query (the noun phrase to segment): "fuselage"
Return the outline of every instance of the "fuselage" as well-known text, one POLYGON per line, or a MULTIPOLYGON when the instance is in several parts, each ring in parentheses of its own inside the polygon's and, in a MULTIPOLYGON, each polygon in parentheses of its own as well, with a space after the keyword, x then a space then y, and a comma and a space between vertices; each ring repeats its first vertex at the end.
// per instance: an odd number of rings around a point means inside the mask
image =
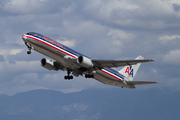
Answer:
MULTIPOLYGON (((78 64, 75 64, 70 61, 66 60, 66 56, 68 56, 75 59, 79 57, 80 56, 86 56, 82 54, 73 50, 68 47, 45 36, 34 32, 29 32, 31 33, 24 34, 22 37, 25 44, 31 46, 34 50, 51 58, 57 61, 63 65, 64 66, 65 66, 63 70, 67 70, 66 68, 74 69, 82 67, 78 64)), ((94 75, 94 79, 95 79, 103 83, 115 86, 126 87, 131 88, 135 88, 134 85, 126 84, 125 85, 123 81, 125 78, 125 76, 121 75, 119 72, 114 70, 115 69, 107 68, 102 68, 104 69, 97 70, 93 73, 94 75)), ((87 73, 88 72, 84 72, 83 74, 87 73)))

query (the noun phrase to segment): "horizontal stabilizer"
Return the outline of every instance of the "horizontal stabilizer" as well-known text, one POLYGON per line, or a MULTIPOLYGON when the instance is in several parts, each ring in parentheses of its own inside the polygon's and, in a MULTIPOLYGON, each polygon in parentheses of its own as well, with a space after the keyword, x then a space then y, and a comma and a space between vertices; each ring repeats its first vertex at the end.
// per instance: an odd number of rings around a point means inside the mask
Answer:
POLYGON ((126 83, 134 85, 139 85, 152 84, 156 84, 158 82, 145 81, 126 81, 126 83))

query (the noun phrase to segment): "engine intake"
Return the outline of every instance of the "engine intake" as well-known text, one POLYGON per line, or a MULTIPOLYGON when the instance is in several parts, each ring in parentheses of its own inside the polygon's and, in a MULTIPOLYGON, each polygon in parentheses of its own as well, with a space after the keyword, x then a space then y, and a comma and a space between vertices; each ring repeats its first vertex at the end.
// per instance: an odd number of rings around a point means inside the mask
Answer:
POLYGON ((77 63, 84 67, 89 68, 90 68, 94 66, 91 60, 91 59, 88 58, 83 56, 79 56, 77 60, 77 63))
POLYGON ((55 66, 53 61, 43 58, 41 61, 41 66, 49 70, 57 70, 57 68, 55 66))

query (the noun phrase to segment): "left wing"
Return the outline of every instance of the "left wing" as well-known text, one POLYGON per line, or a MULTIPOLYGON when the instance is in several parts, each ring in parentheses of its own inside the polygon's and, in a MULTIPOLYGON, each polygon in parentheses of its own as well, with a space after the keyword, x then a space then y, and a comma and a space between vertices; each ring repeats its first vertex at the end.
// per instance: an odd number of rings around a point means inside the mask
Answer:
POLYGON ((103 69, 105 67, 110 67, 108 68, 117 67, 125 66, 130 65, 128 66, 133 65, 134 65, 138 63, 151 62, 155 60, 151 59, 145 59, 141 60, 137 59, 139 60, 92 60, 93 64, 97 67, 101 69, 103 69))

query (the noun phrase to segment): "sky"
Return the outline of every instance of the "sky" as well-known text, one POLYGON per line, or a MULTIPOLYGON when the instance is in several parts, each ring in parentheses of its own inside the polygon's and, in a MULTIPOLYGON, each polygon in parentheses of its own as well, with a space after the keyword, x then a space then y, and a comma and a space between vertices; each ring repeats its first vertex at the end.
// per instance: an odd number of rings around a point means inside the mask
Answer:
MULTIPOLYGON (((0 0, 0 84, 0 94, 4 94, 13 95, 17 93, 37 89, 57 90, 66 93, 76 92, 92 88, 107 89, 114 88, 114 86, 105 85, 93 79, 86 79, 83 77, 79 77, 69 81, 64 80, 64 76, 68 73, 61 71, 49 71, 41 67, 40 62, 42 58, 49 58, 37 52, 33 51, 31 55, 26 55, 27 49, 22 40, 22 34, 29 32, 38 32, 71 48, 94 59, 133 59, 140 55, 147 59, 154 59, 156 62, 146 63, 142 64, 134 80, 139 81, 156 81, 159 83, 155 85, 136 86, 138 87, 135 89, 162 88, 166 88, 178 91, 180 90, 180 76, 179 72, 180 60, 180 1, 178 0, 120 0, 66 0, 52 0, 0 0)), ((115 68, 118 70, 122 68, 115 68)))

